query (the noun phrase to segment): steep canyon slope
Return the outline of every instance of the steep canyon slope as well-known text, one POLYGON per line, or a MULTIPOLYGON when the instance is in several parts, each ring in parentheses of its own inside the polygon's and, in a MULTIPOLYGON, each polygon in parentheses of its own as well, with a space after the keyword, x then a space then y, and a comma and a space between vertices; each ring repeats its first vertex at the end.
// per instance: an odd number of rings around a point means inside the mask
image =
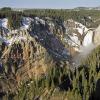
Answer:
MULTIPOLYGON (((48 64, 53 62, 52 61, 53 59, 54 63, 60 64, 63 62, 67 64, 68 64, 68 62, 73 64, 77 64, 81 61, 81 57, 86 56, 96 47, 99 45, 100 41, 100 31, 99 33, 100 27, 99 28, 95 29, 88 28, 80 23, 75 21, 71 19, 64 21, 60 21, 59 19, 55 19, 48 17, 41 18, 37 17, 32 18, 30 17, 24 17, 23 15, 23 17, 20 23, 21 23, 20 28, 16 29, 11 29, 9 26, 9 19, 5 18, 0 19, 0 65, 1 73, 5 74, 5 79, 10 80, 11 84, 18 84, 23 80, 27 80, 25 79, 30 78, 33 76, 41 76, 45 74, 46 72, 46 68, 51 65, 48 64), (8 78, 6 77, 10 77, 10 79, 8 78), (17 82, 15 83, 12 82, 17 82)), ((1 89, 5 91, 9 87, 3 87, 3 83, 1 82, 0 84, 3 88, 1 89)), ((14 85, 9 88, 14 88, 14 85)))

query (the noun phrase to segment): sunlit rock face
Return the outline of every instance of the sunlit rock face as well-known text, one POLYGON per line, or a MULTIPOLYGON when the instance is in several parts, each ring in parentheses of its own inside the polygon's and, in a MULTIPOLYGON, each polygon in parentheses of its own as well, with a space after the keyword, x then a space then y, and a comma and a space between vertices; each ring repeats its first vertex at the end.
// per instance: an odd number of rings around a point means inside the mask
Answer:
POLYGON ((75 51, 80 52, 82 51, 80 50, 82 46, 84 47, 88 47, 89 45, 93 43, 93 38, 94 34, 92 30, 89 29, 85 26, 80 23, 77 22, 71 19, 72 20, 68 20, 64 22, 65 28, 66 26, 66 31, 64 40, 72 47, 73 47, 75 51))
POLYGON ((94 36, 94 44, 96 45, 100 45, 100 24, 96 30, 95 29, 94 36))
POLYGON ((89 29, 85 27, 85 26, 80 23, 76 22, 72 20, 68 20, 68 22, 67 20, 65 24, 64 22, 66 29, 66 31, 64 39, 66 42, 67 43, 68 43, 71 49, 69 50, 73 49, 73 50, 75 54, 72 55, 74 55, 73 57, 73 61, 75 65, 76 66, 80 65, 80 62, 88 56, 94 48, 96 48, 99 44, 100 46, 100 25, 97 29, 93 28, 91 30, 91 28, 89 29))

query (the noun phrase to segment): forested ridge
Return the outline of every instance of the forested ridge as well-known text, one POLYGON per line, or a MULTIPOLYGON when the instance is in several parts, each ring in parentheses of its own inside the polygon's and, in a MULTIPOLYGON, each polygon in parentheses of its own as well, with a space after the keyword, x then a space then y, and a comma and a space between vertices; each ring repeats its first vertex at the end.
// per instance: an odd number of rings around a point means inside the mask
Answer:
POLYGON ((14 10, 8 7, 9 8, 4 7, 6 8, 2 8, 0 11, 0 18, 8 17, 10 20, 10 22, 9 22, 11 26, 12 27, 16 27, 20 26, 20 20, 22 17, 23 16, 34 17, 38 16, 39 17, 50 17, 55 19, 59 19, 63 21, 65 20, 72 19, 81 23, 87 26, 88 27, 97 27, 98 24, 99 26, 99 20, 96 24, 95 21, 99 19, 100 15, 100 10, 83 10, 85 9, 81 10, 76 10, 64 9, 66 10, 62 9, 57 9, 59 10, 55 9, 31 9, 27 10, 29 9, 23 10, 19 10, 21 11, 14 10), (88 18, 91 17, 91 19, 88 18))

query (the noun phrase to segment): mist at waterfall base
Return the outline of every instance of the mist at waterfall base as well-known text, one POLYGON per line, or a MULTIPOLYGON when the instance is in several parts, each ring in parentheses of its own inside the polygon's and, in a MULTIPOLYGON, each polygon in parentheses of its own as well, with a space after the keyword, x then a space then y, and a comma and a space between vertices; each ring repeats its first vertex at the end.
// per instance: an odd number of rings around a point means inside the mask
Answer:
POLYGON ((89 55, 97 46, 94 44, 92 43, 87 46, 82 46, 80 47, 80 51, 73 59, 73 64, 74 68, 78 68, 82 61, 86 59, 89 55))

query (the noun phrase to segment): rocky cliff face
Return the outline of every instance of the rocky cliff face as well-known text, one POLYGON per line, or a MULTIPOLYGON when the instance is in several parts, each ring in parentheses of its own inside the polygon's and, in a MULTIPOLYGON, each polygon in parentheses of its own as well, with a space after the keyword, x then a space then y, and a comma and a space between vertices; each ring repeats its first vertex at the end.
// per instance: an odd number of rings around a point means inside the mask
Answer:
MULTIPOLYGON (((55 25, 53 28, 50 22, 45 21, 46 19, 44 20, 37 17, 34 18, 34 19, 26 17, 23 17, 22 22, 21 21, 22 27, 21 25, 20 29, 12 30, 10 30, 10 28, 8 33, 2 32, 0 33, 4 35, 6 34, 6 36, 1 36, 2 39, 1 40, 6 43, 6 44, 11 45, 15 42, 16 42, 24 40, 23 41, 29 40, 30 37, 33 38, 35 38, 37 41, 38 42, 45 48, 46 48, 46 49, 50 55, 51 54, 54 58, 63 59, 67 59, 69 56, 67 49, 65 49, 63 44, 61 42, 54 34, 54 33, 51 31, 55 29, 55 25), (24 33, 31 35, 31 36, 29 37, 25 35, 26 34, 24 33), (27 31, 27 32, 25 31, 26 29, 27 31), (22 35, 23 33, 24 35, 22 35)), ((1 27, 3 28, 8 29, 7 27, 5 28, 5 25, 4 27, 3 22, 0 23, 2 24, 1 27)), ((56 30, 58 31, 58 27, 56 30)))
MULTIPOLYGON (((36 52, 34 51, 31 51, 35 53, 33 54, 37 54, 39 55, 41 51, 42 52, 41 48, 44 48, 48 54, 52 56, 54 60, 67 60, 67 61, 71 60, 73 55, 76 53, 84 52, 82 48, 88 48, 88 46, 92 44, 95 45, 99 45, 100 41, 99 36, 100 36, 99 32, 99 28, 95 29, 89 29, 85 26, 71 19, 63 22, 63 21, 59 19, 55 19, 47 17, 42 18, 36 17, 32 18, 28 17, 23 17, 21 21, 21 25, 19 29, 13 30, 12 31, 9 27, 8 29, 9 23, 7 22, 9 22, 7 18, 1 19, 0 20, 0 38, 1 44, 3 43, 9 50, 14 45, 17 43, 17 44, 21 44, 25 45, 25 43, 29 43, 27 45, 31 44, 30 45, 37 44, 41 46, 39 48, 37 45, 35 46, 36 52)), ((1 53, 1 57, 8 53, 7 52, 2 55, 1 53)), ((18 48, 20 47, 15 47, 18 48)), ((34 50, 34 48, 32 49, 34 50)), ((24 52, 24 49, 23 50, 24 52)))
POLYGON ((94 42, 96 45, 100 45, 100 26, 98 26, 98 27, 95 31, 95 33, 94 36, 95 34, 94 38, 94 42))
MULTIPOLYGON (((3 73, 6 80, 12 80, 11 84, 18 84, 23 80, 30 78, 34 75, 37 79, 37 76, 41 76, 45 74, 46 72, 46 68, 50 66, 50 62, 51 64, 53 59, 57 64, 61 61, 66 62, 66 61, 72 63, 73 58, 76 64, 79 63, 80 59, 83 55, 87 55, 95 46, 99 45, 100 41, 99 37, 100 37, 99 27, 96 29, 89 29, 80 23, 77 22, 72 20, 71 19, 63 22, 63 21, 59 19, 55 19, 47 17, 42 18, 36 17, 32 18, 28 17, 23 17, 21 21, 21 25, 19 29, 14 30, 10 30, 12 29, 7 26, 9 26, 9 22, 7 18, 1 19, 0 20, 0 73, 3 73)), ((0 82, 0 86, 4 88, 3 89, 0 90, 6 90, 7 88, 6 86, 5 89, 2 83, 3 83, 4 79, 0 82)), ((12 89, 15 87, 12 85, 13 87, 11 87, 12 89)))

